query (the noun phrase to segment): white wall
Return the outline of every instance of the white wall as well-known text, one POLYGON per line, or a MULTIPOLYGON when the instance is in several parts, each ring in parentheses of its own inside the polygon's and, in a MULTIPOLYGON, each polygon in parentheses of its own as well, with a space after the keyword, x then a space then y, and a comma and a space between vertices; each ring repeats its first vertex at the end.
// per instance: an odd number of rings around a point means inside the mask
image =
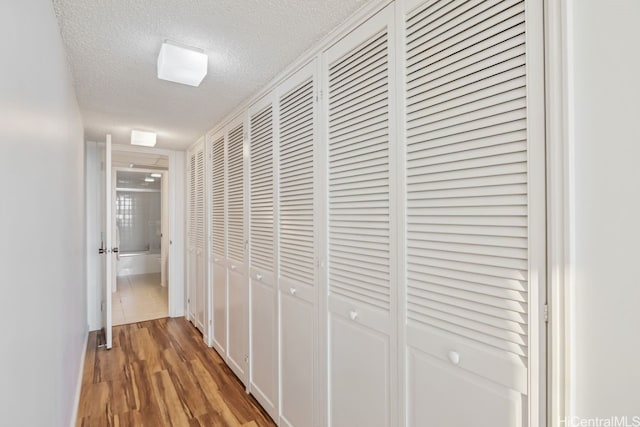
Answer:
POLYGON ((573 201, 575 209, 573 267, 575 272, 574 297, 575 314, 574 369, 575 381, 572 385, 574 397, 575 415, 581 417, 640 416, 640 281, 638 271, 640 264, 640 107, 640 58, 638 44, 640 40, 640 0, 573 0, 573 26, 572 30, 574 62, 573 83, 574 132, 573 175, 575 186, 573 201))
POLYGON ((21 0, 0 2, 0 132, 0 291, 0 412, 3 426, 68 426, 72 417, 77 384, 87 329, 84 246, 84 230, 83 127, 51 0, 21 0))

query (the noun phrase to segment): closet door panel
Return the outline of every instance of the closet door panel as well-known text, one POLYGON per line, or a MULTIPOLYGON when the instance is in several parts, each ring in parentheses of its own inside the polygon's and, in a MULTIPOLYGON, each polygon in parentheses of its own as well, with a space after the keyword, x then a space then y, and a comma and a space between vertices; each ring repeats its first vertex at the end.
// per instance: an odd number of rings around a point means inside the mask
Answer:
POLYGON ((330 324, 331 344, 330 352, 331 358, 331 372, 332 408, 330 421, 332 426, 351 426, 360 425, 373 427, 389 425, 389 394, 390 370, 384 368, 389 365, 389 336, 368 328, 343 317, 331 314, 330 324))
POLYGON ((258 281, 254 281, 251 288, 251 320, 252 324, 251 333, 251 390, 263 407, 272 417, 277 418, 278 378, 278 356, 277 351, 278 345, 276 333, 277 323, 277 315, 274 302, 276 297, 275 291, 272 286, 265 285, 258 281))
POLYGON ((426 421, 433 425, 493 427, 498 426, 513 426, 520 425, 525 415, 526 402, 519 393, 508 390, 474 374, 456 368, 449 363, 419 351, 411 350, 408 356, 408 369, 412 373, 408 378, 408 399, 409 417, 408 424, 412 426, 424 426, 426 421), (478 414, 483 414, 482 418, 478 418, 478 414), (464 409, 460 406, 464 403, 464 409))
POLYGON ((228 320, 229 324, 228 337, 228 361, 231 368, 241 381, 245 382, 247 377, 248 355, 248 307, 248 288, 245 274, 242 272, 238 272, 235 264, 231 261, 228 273, 228 320))
POLYGON ((291 426, 313 426, 314 401, 317 396, 315 388, 313 362, 315 354, 314 331, 314 305, 287 290, 282 290, 280 300, 281 344, 281 367, 282 371, 281 390, 281 404, 282 410, 281 417, 282 425, 291 426))
POLYGON ((530 44, 532 31, 542 37, 541 9, 536 2, 510 0, 498 2, 409 1, 403 15, 406 36, 404 72, 405 88, 406 184, 406 352, 407 416, 410 427, 427 425, 517 427, 539 424, 529 404, 532 387, 530 362, 539 360, 530 344, 539 332, 539 294, 544 274, 544 248, 536 234, 544 235, 544 198, 538 198, 544 188, 544 137, 542 121, 536 119, 543 94, 542 85, 536 86, 537 72, 542 76, 541 41, 530 44))
POLYGON ((196 240, 197 229, 196 214, 196 210, 197 172, 197 160, 196 147, 188 153, 188 172, 189 176, 188 201, 188 217, 187 232, 188 230, 187 241, 188 250, 187 259, 187 300, 188 320, 195 325, 197 316, 196 304, 197 274, 197 260, 196 251, 197 247, 196 240))
POLYGON ((246 235, 245 231, 246 219, 245 196, 246 192, 245 149, 245 131, 244 118, 240 117, 228 127, 226 136, 227 150, 227 205, 227 274, 228 280, 227 311, 228 327, 227 345, 227 362, 242 382, 246 384, 248 380, 249 314, 249 287, 246 260, 246 235))
POLYGON ((228 303, 227 298, 227 271, 226 266, 214 262, 213 267, 213 280, 214 284, 213 289, 213 346, 224 359, 226 357, 227 339, 227 307, 228 303))
POLYGON ((227 337, 227 287, 226 252, 226 161, 224 132, 210 138, 210 184, 210 217, 211 221, 210 228, 211 232, 210 264, 212 283, 212 306, 213 328, 212 338, 214 347, 222 357, 226 359, 227 337))
POLYGON ((277 300, 274 271, 276 259, 275 236, 275 209, 274 172, 275 117, 273 105, 273 95, 269 94, 252 106, 249 110, 249 143, 250 211, 249 225, 251 308, 251 356, 251 373, 250 386, 252 393, 270 415, 276 420, 278 415, 278 355, 277 300))
POLYGON ((395 334, 395 308, 394 225, 393 196, 390 191, 393 180, 394 148, 392 144, 393 126, 393 82, 394 46, 393 27, 394 5, 389 5, 330 48, 324 54, 327 96, 328 154, 328 266, 329 422, 332 427, 360 425, 391 426, 395 408, 392 378, 396 348, 390 345, 395 334))
POLYGON ((317 347, 318 332, 317 325, 317 225, 316 164, 317 122, 317 61, 312 61, 278 87, 277 94, 279 122, 278 161, 278 274, 280 353, 280 425, 301 427, 317 425, 318 408, 317 379, 318 352, 317 347))
POLYGON ((196 201, 195 223, 196 249, 196 305, 196 327, 205 335, 206 314, 206 267, 205 262, 206 258, 205 243, 206 239, 205 222, 205 165, 204 142, 198 148, 196 154, 196 193, 195 197, 196 201))

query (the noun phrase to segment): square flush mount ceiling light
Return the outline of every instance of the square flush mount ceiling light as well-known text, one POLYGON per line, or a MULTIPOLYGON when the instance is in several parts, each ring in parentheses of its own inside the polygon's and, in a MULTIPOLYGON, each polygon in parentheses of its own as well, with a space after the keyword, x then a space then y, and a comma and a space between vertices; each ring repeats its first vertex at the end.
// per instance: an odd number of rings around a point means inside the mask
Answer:
POLYGON ((173 42, 165 41, 162 45, 158 58, 157 67, 157 77, 161 79, 197 87, 200 84, 207 73, 208 56, 201 50, 194 48, 189 48, 176 45, 173 42))
POLYGON ((140 131, 136 130, 132 130, 131 135, 131 144, 134 145, 153 147, 156 145, 156 133, 152 132, 140 131))

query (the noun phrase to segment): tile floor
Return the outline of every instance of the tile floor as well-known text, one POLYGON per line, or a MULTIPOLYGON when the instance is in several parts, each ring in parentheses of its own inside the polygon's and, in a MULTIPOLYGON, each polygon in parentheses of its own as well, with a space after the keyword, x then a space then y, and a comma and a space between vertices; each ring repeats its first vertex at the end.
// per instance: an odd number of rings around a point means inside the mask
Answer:
POLYGON ((160 273, 148 274, 122 276, 117 276, 117 292, 113 293, 112 300, 112 325, 119 325, 166 317, 168 316, 168 297, 167 288, 160 285, 160 273))

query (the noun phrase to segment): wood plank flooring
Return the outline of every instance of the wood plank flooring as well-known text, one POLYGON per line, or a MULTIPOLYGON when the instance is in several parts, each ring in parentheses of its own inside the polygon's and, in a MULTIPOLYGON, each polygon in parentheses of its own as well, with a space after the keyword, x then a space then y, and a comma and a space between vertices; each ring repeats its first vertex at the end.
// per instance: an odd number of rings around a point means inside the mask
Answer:
POLYGON ((113 327, 113 349, 97 349, 98 332, 90 333, 84 368, 82 389, 79 407, 77 426, 112 426, 116 427, 137 426, 158 427, 162 426, 191 427, 199 426, 270 427, 275 425, 266 413, 253 398, 245 393, 245 388, 216 352, 205 345, 198 330, 184 318, 160 319, 113 327))

